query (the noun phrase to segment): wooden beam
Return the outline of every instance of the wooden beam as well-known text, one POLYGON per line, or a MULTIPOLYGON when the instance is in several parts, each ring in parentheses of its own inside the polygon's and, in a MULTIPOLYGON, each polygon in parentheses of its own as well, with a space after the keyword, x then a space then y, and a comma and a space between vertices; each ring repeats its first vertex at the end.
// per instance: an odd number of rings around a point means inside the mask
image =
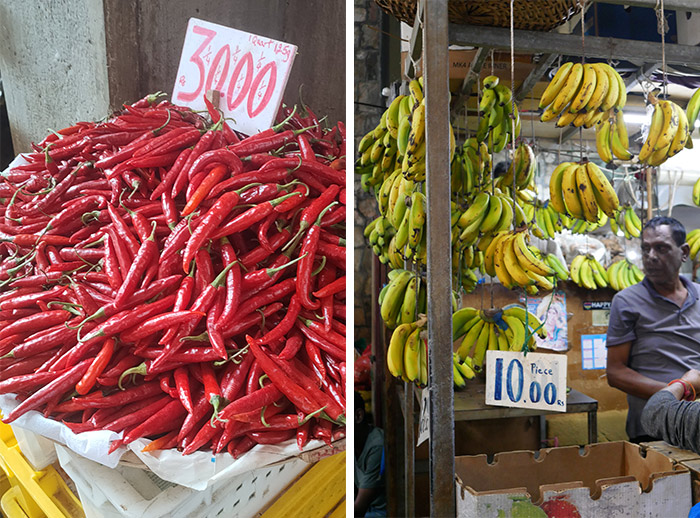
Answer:
MULTIPOLYGON (((428 313, 430 416, 429 432, 430 472, 430 516, 455 516, 455 454, 452 358, 451 258, 449 252, 451 245, 450 211, 449 106, 448 17, 447 0, 431 0, 429 9, 424 9, 424 66, 426 109, 426 127, 427 231, 428 313)), ((420 0, 424 6, 428 0, 420 0)))
MULTIPOLYGON (((585 41, 585 57, 590 58, 611 59, 647 62, 656 62, 661 56, 661 44, 655 42, 586 36, 585 41)), ((514 30, 514 47, 520 52, 543 53, 553 53, 579 56, 584 54, 580 35, 520 30, 514 30)), ((449 24, 449 40, 452 44, 476 46, 477 47, 488 46, 496 48, 510 48, 510 29, 459 24, 449 24)), ((700 62, 700 47, 667 43, 665 47, 666 63, 687 65, 700 62)))
MULTIPOLYGON (((696 0, 664 0, 664 10, 670 10, 689 11, 700 12, 700 3, 696 0)), ((639 7, 656 8, 659 3, 657 0, 593 0, 598 3, 601 3, 639 7)))
POLYGON ((558 57, 560 55, 555 53, 550 53, 542 56, 540 61, 535 68, 531 71, 523 82, 518 88, 514 94, 514 98, 516 102, 522 101, 530 92, 535 85, 544 75, 558 57))

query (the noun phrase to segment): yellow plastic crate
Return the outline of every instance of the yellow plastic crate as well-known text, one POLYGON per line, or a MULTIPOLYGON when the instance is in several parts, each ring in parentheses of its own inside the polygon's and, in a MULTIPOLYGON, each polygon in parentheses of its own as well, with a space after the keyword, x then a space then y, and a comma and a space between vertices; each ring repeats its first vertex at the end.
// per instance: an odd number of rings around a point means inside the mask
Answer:
POLYGON ((2 495, 0 499, 0 508, 4 516, 8 518, 81 518, 85 516, 81 503, 66 484, 54 467, 50 465, 40 471, 35 471, 21 452, 10 426, 0 422, 0 475, 3 475, 0 484, 2 495))
POLYGON ((263 514, 261 518, 277 518, 303 515, 308 518, 345 518, 346 470, 346 451, 342 452, 320 460, 308 470, 277 499, 263 514))

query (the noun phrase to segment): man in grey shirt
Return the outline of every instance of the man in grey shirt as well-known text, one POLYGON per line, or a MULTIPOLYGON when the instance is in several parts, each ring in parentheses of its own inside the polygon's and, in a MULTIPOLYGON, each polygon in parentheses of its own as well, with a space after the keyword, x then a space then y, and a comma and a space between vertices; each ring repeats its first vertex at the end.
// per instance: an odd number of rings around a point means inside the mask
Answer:
POLYGON ((609 385, 627 393, 628 407, 626 430, 631 442, 640 442, 660 439, 645 432, 640 421, 642 411, 647 400, 672 380, 680 377, 689 369, 700 369, 700 304, 698 300, 700 286, 679 275, 681 265, 689 258, 689 247, 685 240, 685 230, 682 224, 673 218, 658 217, 652 219, 645 225, 642 235, 642 259, 645 276, 643 281, 616 294, 612 301, 607 337, 608 356, 606 372, 609 385))

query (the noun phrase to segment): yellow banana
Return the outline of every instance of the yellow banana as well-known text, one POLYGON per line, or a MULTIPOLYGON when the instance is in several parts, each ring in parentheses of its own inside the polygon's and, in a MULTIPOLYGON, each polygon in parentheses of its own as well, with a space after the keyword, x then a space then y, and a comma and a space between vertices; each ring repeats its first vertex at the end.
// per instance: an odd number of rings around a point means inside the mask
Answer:
POLYGON ((675 111, 679 121, 678 128, 672 140, 668 153, 668 157, 672 157, 684 149, 690 134, 690 130, 688 121, 684 111, 676 103, 671 103, 674 110, 675 111))
POLYGON ((593 187, 589 178, 586 165, 580 165, 576 170, 576 184, 585 219, 590 222, 597 223, 598 217, 599 207, 596 200, 593 187))
POLYGON ((554 112, 558 114, 562 112, 570 103, 578 91, 583 75, 583 66, 579 63, 575 63, 572 68, 563 87, 556 97, 552 105, 554 112))
MULTIPOLYGON (((517 232, 514 239, 514 250, 521 266, 526 271, 532 271, 539 274, 539 275, 546 276, 554 274, 554 271, 543 261, 535 256, 528 246, 525 240, 525 232, 517 232)), ((488 257, 488 253, 487 251, 486 257, 488 257)))
POLYGON ((484 320, 478 316, 474 319, 478 319, 465 335, 461 343, 457 353, 462 360, 468 356, 469 356, 476 343, 479 336, 485 324, 484 320))
POLYGON ((556 167, 552 173, 549 185, 550 203, 555 210, 560 213, 565 213, 567 212, 562 193, 562 180, 564 171, 571 165, 571 162, 563 162, 556 167))
POLYGON ((503 307, 503 312, 504 316, 509 315, 515 316, 517 318, 522 322, 524 326, 531 328, 534 333, 538 334, 541 338, 546 338, 547 332, 543 324, 542 320, 533 313, 520 304, 511 304, 503 307))
POLYGON ((664 120, 664 113, 658 101, 654 108, 647 138, 642 147, 638 156, 638 161, 645 163, 651 156, 655 149, 656 143, 663 130, 664 120))
POLYGON ((404 358, 404 348, 409 335, 416 327, 416 323, 400 324, 392 333, 387 351, 387 365, 391 374, 396 377, 401 377, 405 375, 404 358))
POLYGON ((398 135, 399 119, 399 107, 403 98, 406 97, 403 95, 399 95, 393 99, 389 106, 387 110, 388 111, 386 121, 387 129, 390 135, 395 139, 396 139, 398 135))
POLYGON ((576 114, 584 108, 592 96, 594 92, 597 81, 597 75, 594 67, 590 64, 586 63, 583 67, 583 77, 581 81, 581 87, 571 103, 568 110, 572 114, 576 114))
POLYGON ((581 281, 580 274, 582 265, 585 260, 585 255, 577 255, 572 261, 569 269, 571 278, 574 283, 581 286, 581 281))
POLYGON ((661 131, 654 145, 653 150, 655 152, 665 148, 671 143, 679 125, 679 120, 678 113, 674 110, 672 101, 662 100, 658 102, 660 103, 664 118, 661 131))
POLYGON ((420 334, 422 329, 420 327, 416 327, 408 336, 405 342, 404 349, 403 365, 404 367, 404 375, 411 381, 415 381, 419 380, 420 374, 420 334))
POLYGON ((612 162, 613 158, 612 150, 610 146, 611 142, 611 131, 610 120, 606 119, 596 125, 596 149, 600 158, 606 163, 612 162))
POLYGON ((613 218, 619 206, 619 199, 614 189, 599 167, 593 162, 586 163, 586 170, 593 188, 598 206, 608 217, 613 218))
POLYGON ((600 108, 605 111, 611 109, 616 106, 619 100, 620 92, 620 85, 616 78, 617 72, 611 67, 605 63, 600 63, 608 76, 609 82, 609 88, 607 93, 600 108))
POLYGON ((579 219, 584 219, 582 206, 578 194, 576 183, 576 170, 582 165, 574 163, 564 171, 562 179, 562 187, 563 195, 568 214, 579 219))
POLYGON ((542 95, 539 104, 539 108, 545 108, 551 104, 564 86, 573 65, 573 62, 566 62, 558 70, 553 78, 549 83, 542 95))
POLYGON ((599 110, 608 93, 610 82, 609 76, 600 63, 593 63, 592 66, 596 73, 596 86, 592 95, 585 107, 586 112, 591 113, 599 110))

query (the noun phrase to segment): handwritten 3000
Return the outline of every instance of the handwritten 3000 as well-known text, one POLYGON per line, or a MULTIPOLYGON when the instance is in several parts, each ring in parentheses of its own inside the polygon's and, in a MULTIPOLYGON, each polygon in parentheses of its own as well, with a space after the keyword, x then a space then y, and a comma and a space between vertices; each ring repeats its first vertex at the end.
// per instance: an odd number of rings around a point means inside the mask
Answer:
MULTIPOLYGON (((227 111, 235 111, 244 101, 248 117, 253 119, 267 107, 275 90, 278 76, 277 62, 271 60, 263 64, 262 60, 256 60, 252 50, 241 54, 238 45, 233 51, 227 43, 214 52, 212 43, 218 32, 195 24, 192 30, 194 34, 201 35, 204 39, 189 59, 199 70, 199 77, 196 88, 189 92, 178 91, 177 101, 188 103, 200 98, 202 94, 213 89, 222 93, 227 111)), ((273 51, 283 56, 285 63, 289 58, 291 46, 257 37, 256 41, 250 43, 261 48, 266 41, 274 46, 273 51)))

